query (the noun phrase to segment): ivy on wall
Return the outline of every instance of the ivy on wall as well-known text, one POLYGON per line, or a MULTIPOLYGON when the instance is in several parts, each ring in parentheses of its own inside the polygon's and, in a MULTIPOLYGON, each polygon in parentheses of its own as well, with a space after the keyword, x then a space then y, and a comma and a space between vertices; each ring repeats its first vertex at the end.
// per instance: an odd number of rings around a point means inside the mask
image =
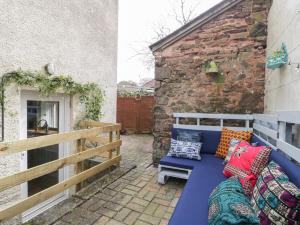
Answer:
MULTIPOLYGON (((58 90, 62 90, 65 94, 72 95, 78 94, 80 101, 85 107, 84 117, 85 119, 98 120, 102 117, 102 108, 104 100, 104 93, 98 84, 91 82, 85 84, 81 84, 76 82, 69 76, 60 75, 58 76, 50 76, 47 74, 42 72, 38 72, 26 71, 19 70, 7 73, 2 77, 0 88, 1 88, 1 93, 5 90, 5 86, 6 87, 13 83, 19 87, 23 87, 25 86, 37 88, 41 95, 46 96, 46 97, 52 94, 55 94, 58 90)), ((3 104, 5 100, 5 95, 1 95, 0 100, 3 104)))

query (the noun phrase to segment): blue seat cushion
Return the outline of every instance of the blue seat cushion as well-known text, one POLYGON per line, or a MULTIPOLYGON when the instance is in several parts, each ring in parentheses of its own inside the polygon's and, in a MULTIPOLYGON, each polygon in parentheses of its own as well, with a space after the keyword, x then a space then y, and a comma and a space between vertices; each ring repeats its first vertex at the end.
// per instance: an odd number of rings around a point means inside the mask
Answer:
MULTIPOLYGON (((216 151, 221 137, 221 132, 219 131, 201 131, 201 137, 202 137, 201 141, 203 144, 201 149, 201 153, 215 154, 216 151)), ((188 133, 189 132, 193 133, 196 131, 194 130, 174 128, 172 130, 172 138, 176 140, 177 139, 177 135, 179 131, 188 133)))
POLYGON ((208 224, 208 202, 209 196, 213 190, 218 184, 226 179, 222 172, 224 167, 223 160, 216 157, 210 154, 202 154, 202 161, 179 159, 168 157, 161 161, 161 164, 172 166, 176 166, 188 168, 193 170, 187 182, 179 200, 169 223, 171 225, 181 225, 185 224, 192 225, 204 225, 208 224))
POLYGON ((224 160, 216 157, 214 155, 208 154, 201 154, 201 160, 193 160, 168 156, 164 156, 160 161, 160 165, 162 165, 176 167, 187 169, 201 168, 212 167, 216 167, 222 171, 223 171, 224 166, 223 163, 224 160))

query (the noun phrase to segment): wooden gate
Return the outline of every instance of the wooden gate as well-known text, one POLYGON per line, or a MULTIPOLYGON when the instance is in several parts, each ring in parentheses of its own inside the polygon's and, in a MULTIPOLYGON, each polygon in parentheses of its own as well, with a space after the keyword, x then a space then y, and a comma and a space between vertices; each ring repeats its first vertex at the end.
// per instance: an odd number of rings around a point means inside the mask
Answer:
POLYGON ((124 132, 133 133, 152 133, 153 125, 153 114, 154 96, 125 97, 121 97, 119 96, 117 100, 117 122, 122 124, 122 128, 120 129, 124 132))

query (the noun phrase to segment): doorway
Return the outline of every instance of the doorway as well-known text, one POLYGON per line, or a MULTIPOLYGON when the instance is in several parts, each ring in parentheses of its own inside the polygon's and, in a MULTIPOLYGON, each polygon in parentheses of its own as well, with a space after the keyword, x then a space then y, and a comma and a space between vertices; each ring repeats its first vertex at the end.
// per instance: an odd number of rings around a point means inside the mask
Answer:
MULTIPOLYGON (((48 97, 41 97, 38 92, 28 91, 23 91, 21 94, 21 138, 32 138, 65 132, 70 130, 70 111, 69 107, 70 101, 69 97, 59 94, 48 97)), ((69 153, 69 143, 64 143, 31 150, 21 154, 21 169, 28 169, 49 162, 56 160, 65 156, 69 153)), ((59 170, 29 181, 21 185, 21 194, 23 198, 26 198, 36 194, 64 180, 69 177, 69 173, 70 167, 66 167, 59 170)), ((23 223, 27 221, 64 200, 68 197, 69 192, 65 191, 51 198, 27 211, 22 214, 23 223)))

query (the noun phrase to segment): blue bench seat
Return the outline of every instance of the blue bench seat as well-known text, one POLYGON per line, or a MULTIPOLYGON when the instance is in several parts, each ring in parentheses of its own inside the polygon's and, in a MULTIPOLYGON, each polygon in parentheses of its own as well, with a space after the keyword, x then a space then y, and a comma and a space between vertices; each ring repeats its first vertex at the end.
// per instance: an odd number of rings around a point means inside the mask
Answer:
POLYGON ((192 225, 207 224, 208 219, 208 200, 209 196, 212 191, 218 184, 226 179, 222 172, 224 167, 223 160, 218 158, 211 154, 201 154, 202 160, 200 161, 176 158, 167 156, 161 159, 160 164, 163 165, 184 168, 193 170, 187 182, 179 200, 177 206, 169 223, 173 225, 192 225))
MULTIPOLYGON (((191 173, 179 200, 172 216, 169 222, 169 225, 208 225, 208 200, 211 193, 216 186, 226 179, 226 178, 223 174, 224 165, 223 160, 214 156, 214 152, 215 152, 220 139, 220 132, 216 131, 203 131, 203 148, 201 150, 201 155, 202 159, 200 161, 164 156, 160 162, 160 166, 166 166, 191 170, 191 173)), ((270 156, 270 161, 273 160, 281 166, 290 179, 296 186, 300 187, 300 166, 288 159, 288 157, 276 149, 273 150, 270 156)), ((259 144, 257 145, 268 145, 258 137, 254 136, 251 141, 259 144)), ((172 130, 172 136, 177 131, 172 130)))

